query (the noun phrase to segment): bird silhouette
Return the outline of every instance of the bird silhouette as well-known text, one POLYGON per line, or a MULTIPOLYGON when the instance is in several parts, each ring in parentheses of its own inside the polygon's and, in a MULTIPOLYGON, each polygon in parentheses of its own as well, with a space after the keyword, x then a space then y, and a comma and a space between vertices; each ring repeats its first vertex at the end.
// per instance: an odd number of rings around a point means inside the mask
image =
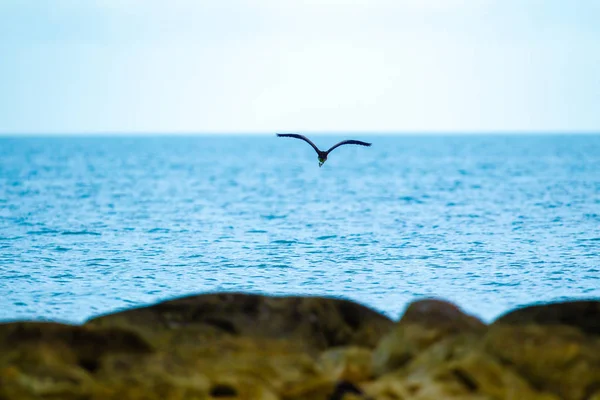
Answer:
POLYGON ((338 143, 333 146, 326 151, 322 151, 310 140, 306 137, 302 135, 298 134, 279 134, 278 132, 277 137, 288 137, 295 138, 303 140, 312 146, 318 155, 319 164, 319 168, 324 164, 328 157, 329 153, 338 147, 343 145, 350 144, 365 146, 371 146, 371 143, 368 143, 356 140, 345 140, 338 143))

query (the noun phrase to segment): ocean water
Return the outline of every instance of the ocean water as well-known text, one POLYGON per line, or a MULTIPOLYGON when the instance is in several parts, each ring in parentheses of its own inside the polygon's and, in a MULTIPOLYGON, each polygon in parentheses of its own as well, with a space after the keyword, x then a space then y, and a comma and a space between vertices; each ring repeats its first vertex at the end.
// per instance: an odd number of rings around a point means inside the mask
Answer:
MULTIPOLYGON (((228 291, 284 295, 321 295, 353 299, 397 318, 409 302, 426 296, 447 299, 487 321, 518 305, 558 300, 600 297, 600 135, 462 136, 349 136, 373 142, 373 147, 346 146, 336 149, 321 169, 313 150, 301 140, 263 136, 0 138, 0 320, 52 320, 80 322, 95 315, 193 293, 228 291)), ((314 136, 317 145, 326 148, 343 138, 330 136, 314 136)))

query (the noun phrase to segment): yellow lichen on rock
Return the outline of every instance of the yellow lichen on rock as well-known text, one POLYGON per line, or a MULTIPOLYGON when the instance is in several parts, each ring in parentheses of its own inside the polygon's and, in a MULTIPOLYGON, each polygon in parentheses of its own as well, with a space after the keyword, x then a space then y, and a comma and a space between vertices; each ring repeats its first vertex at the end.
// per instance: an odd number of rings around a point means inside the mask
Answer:
POLYGON ((326 375, 330 376, 336 381, 345 381, 357 384, 368 380, 373 377, 372 355, 372 349, 352 346, 350 347, 333 348, 322 353, 319 360, 321 366, 326 375))
POLYGON ((400 398, 425 400, 434 399, 488 399, 559 400, 556 396, 535 390, 530 384, 510 368, 504 365, 492 356, 483 351, 476 335, 450 336, 437 342, 424 350, 402 368, 379 377, 374 384, 367 386, 365 391, 375 399, 389 397, 392 393, 400 398))
POLYGON ((429 299, 411 303, 398 323, 356 303, 326 298, 272 297, 228 293, 194 296, 95 318, 82 326, 25 322, 0 324, 0 400, 42 399, 91 400, 185 400, 189 399, 284 400, 447 400, 600 400, 600 302, 575 302, 526 307, 507 314, 488 326, 448 302, 429 299))
POLYGON ((464 313, 453 304, 435 299, 428 299, 415 302, 409 305, 405 313, 401 319, 394 327, 379 343, 373 355, 373 363, 375 372, 380 375, 406 365, 410 360, 433 344, 446 337, 467 333, 484 333, 485 326, 481 321, 464 313))
POLYGON ((510 312, 497 319, 489 328, 485 340, 486 349, 508 364, 536 386, 544 388, 567 400, 587 400, 600 386, 600 301, 572 301, 524 307, 510 312))

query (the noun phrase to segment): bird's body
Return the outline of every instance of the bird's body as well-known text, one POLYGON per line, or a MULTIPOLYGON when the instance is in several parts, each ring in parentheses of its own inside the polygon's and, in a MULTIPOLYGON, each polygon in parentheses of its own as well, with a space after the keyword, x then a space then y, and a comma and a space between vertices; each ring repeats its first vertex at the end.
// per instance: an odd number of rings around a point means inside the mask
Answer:
POLYGON ((366 146, 371 146, 371 143, 368 143, 356 140, 345 140, 340 142, 336 144, 326 151, 321 150, 310 140, 306 137, 302 135, 298 134, 277 134, 278 137, 290 137, 299 139, 303 140, 312 146, 318 155, 319 164, 319 168, 324 164, 327 159, 330 152, 336 148, 340 146, 348 144, 352 144, 366 146))

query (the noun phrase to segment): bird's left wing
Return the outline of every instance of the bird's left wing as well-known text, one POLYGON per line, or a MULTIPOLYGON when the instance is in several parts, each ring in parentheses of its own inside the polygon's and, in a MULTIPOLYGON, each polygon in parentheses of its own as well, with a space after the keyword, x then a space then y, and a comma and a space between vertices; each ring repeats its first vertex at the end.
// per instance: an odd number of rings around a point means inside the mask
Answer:
POLYGON ((308 143, 319 155, 320 151, 316 145, 309 139, 306 136, 298 134, 283 134, 277 133, 278 138, 279 137, 288 137, 300 139, 308 143))
POLYGON ((328 151, 327 149, 327 153, 329 153, 336 148, 343 145, 350 144, 366 146, 370 146, 373 144, 365 142, 356 140, 346 140, 341 142, 340 142, 331 147, 328 151))

